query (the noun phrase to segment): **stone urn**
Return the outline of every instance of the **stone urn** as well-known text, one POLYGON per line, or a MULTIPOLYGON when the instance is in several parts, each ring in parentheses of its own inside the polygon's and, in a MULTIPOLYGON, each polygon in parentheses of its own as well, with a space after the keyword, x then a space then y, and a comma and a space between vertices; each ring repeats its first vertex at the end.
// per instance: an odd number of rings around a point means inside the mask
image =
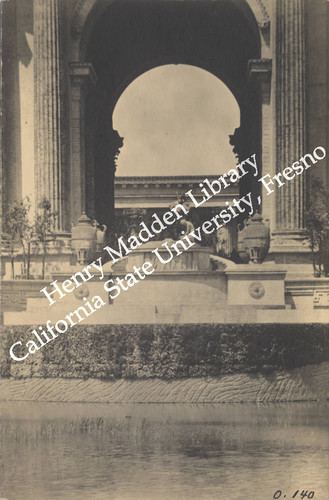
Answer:
POLYGON ((76 251, 79 264, 83 265, 86 264, 87 256, 89 251, 93 249, 96 245, 96 228, 92 224, 90 220, 84 212, 79 219, 77 225, 72 228, 71 244, 71 248, 76 251))
POLYGON ((262 263, 267 255, 270 245, 270 230, 269 226, 263 223, 263 217, 257 213, 249 219, 248 224, 245 228, 244 235, 244 249, 248 252, 250 259, 251 263, 257 264, 262 263))

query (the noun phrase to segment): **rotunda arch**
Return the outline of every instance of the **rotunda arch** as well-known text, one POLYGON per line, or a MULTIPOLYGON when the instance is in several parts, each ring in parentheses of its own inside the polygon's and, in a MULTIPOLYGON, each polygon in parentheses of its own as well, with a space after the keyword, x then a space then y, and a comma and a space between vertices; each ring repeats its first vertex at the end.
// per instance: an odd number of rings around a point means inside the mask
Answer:
MULTIPOLYGON (((241 109, 241 127, 231 133, 231 143, 238 158, 242 160, 255 152, 260 159, 262 150, 261 115, 261 97, 259 83, 249 79, 248 70, 250 61, 260 60, 262 48, 260 25, 265 26, 268 21, 268 15, 264 3, 259 0, 226 0, 206 2, 197 2, 186 0, 182 2, 137 2, 131 0, 127 9, 127 3, 99 0, 80 0, 76 5, 71 22, 71 30, 74 41, 71 57, 76 60, 71 65, 73 76, 71 88, 76 89, 75 116, 71 117, 74 130, 70 133, 76 142, 76 149, 82 148, 81 158, 76 157, 76 164, 73 168, 80 178, 87 180, 85 193, 81 195, 81 202, 91 216, 95 216, 110 227, 114 214, 114 177, 116 159, 123 141, 112 127, 112 113, 118 97, 131 82, 146 71, 164 64, 187 64, 207 70, 224 82, 234 95, 241 109), (94 82, 94 88, 86 83, 87 77, 94 82)), ((252 188, 248 180, 246 185, 241 186, 242 192, 252 188)), ((78 204, 72 218, 77 218, 79 210, 78 204)))

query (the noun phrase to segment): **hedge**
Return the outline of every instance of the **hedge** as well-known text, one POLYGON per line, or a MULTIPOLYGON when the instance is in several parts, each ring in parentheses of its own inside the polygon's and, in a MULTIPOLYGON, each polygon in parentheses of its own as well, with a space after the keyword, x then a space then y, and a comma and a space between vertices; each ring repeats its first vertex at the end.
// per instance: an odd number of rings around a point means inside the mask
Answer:
POLYGON ((133 379, 158 377, 165 379, 192 377, 217 376, 230 373, 268 373, 280 369, 290 369, 329 360, 329 325, 315 324, 191 324, 175 325, 171 324, 157 325, 149 325, 77 326, 47 344, 35 354, 29 356, 25 361, 17 362, 9 357, 9 347, 20 339, 24 346, 26 341, 30 339, 33 327, 11 326, 0 327, 1 338, 0 359, 2 377, 45 377, 114 379, 125 378, 133 379))

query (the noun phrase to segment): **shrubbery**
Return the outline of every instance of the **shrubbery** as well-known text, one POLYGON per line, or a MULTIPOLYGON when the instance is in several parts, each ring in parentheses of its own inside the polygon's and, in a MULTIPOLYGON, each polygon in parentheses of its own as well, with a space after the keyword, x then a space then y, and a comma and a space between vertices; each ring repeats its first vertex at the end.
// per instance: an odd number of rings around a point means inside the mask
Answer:
POLYGON ((13 326, 1 328, 1 345, 0 360, 2 377, 46 377, 115 379, 122 378, 148 378, 157 377, 167 379, 190 377, 217 376, 228 373, 255 372, 261 371, 268 372, 279 369, 290 369, 329 360, 329 326, 318 324, 309 325, 253 324, 192 324, 176 325, 157 325, 77 326, 44 346, 37 354, 31 355, 23 362, 15 362, 8 356, 11 343, 21 340, 24 344, 31 336, 32 327, 13 326))

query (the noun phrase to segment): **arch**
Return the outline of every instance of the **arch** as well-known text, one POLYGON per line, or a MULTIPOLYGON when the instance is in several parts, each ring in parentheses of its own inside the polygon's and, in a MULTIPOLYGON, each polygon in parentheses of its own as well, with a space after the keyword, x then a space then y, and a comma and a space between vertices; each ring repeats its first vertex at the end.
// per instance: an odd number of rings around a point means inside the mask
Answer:
MULTIPOLYGON (((73 61, 84 61, 86 41, 93 27, 113 0, 76 0, 70 23, 70 29, 73 40, 71 57, 73 61)), ((230 0, 245 12, 244 13, 248 19, 249 23, 254 24, 254 30, 257 25, 259 30, 267 30, 270 25, 270 12, 268 4, 268 0, 230 0)))
MULTIPOLYGON (((234 151, 243 160, 251 154, 261 153, 261 143, 259 93, 255 84, 247 79, 248 61, 260 58, 262 44, 260 30, 255 16, 264 23, 266 19, 265 10, 260 8, 260 0, 227 0, 198 2, 194 1, 168 2, 161 0, 142 2, 130 0, 128 10, 127 3, 110 0, 79 0, 74 10, 71 26, 71 32, 74 39, 72 57, 78 62, 86 62, 94 67, 98 80, 94 91, 84 85, 81 97, 84 103, 86 129, 82 132, 76 128, 72 134, 76 140, 85 145, 86 153, 79 168, 84 172, 86 179, 95 179, 85 187, 88 213, 99 218, 99 214, 109 210, 108 217, 102 216, 103 222, 109 226, 110 218, 114 216, 114 174, 116 167, 116 160, 122 141, 112 124, 112 113, 118 98, 132 81, 150 69, 167 64, 186 64, 206 70, 222 81, 232 92, 240 107, 241 115, 241 125, 237 132, 232 130, 231 139, 234 151), (79 133, 89 138, 93 135, 93 141, 76 138, 79 133), (108 192, 113 205, 108 210, 108 192), (88 194, 89 185, 93 185, 94 192, 88 194)), ((243 190, 251 188, 244 185, 243 190)))
MULTIPOLYGON (((117 103, 122 95, 129 86, 138 78, 144 74, 154 69, 159 67, 173 64, 171 60, 166 61, 162 59, 154 60, 147 65, 136 68, 133 72, 128 75, 125 79, 118 87, 113 96, 109 110, 110 113, 112 113, 117 103)), ((194 60, 194 62, 180 62, 179 65, 185 65, 190 66, 201 69, 209 73, 220 81, 224 83, 231 92, 237 101, 240 107, 238 90, 228 82, 224 80, 226 79, 224 74, 222 79, 220 75, 214 75, 213 71, 208 67, 200 61, 200 62, 194 60)))
POLYGON ((218 78, 209 72, 192 65, 162 65, 141 74, 123 91, 117 100, 112 114, 114 126, 125 139, 117 164, 117 175, 122 176, 154 176, 219 175, 220 168, 235 166, 235 157, 228 139, 233 130, 240 127, 241 111, 239 105, 230 89, 218 78), (163 98, 164 82, 166 82, 166 99, 163 98), (142 118, 145 113, 148 119, 145 123, 142 118), (157 143, 157 149, 151 146, 157 143), (134 161, 138 156, 139 162, 134 161), (163 116, 167 117, 163 123, 163 116))
POLYGON ((255 18, 244 0, 225 0, 206 2, 185 1, 181 2, 167 2, 156 0, 152 2, 130 2, 128 6, 119 2, 106 2, 107 8, 102 4, 102 14, 84 39, 84 58, 93 65, 104 89, 112 96, 120 92, 119 87, 127 85, 140 74, 157 66, 165 64, 187 64, 199 67, 208 71, 216 76, 230 88, 239 103, 242 101, 248 63, 250 59, 258 59, 261 54, 261 41, 255 18))

